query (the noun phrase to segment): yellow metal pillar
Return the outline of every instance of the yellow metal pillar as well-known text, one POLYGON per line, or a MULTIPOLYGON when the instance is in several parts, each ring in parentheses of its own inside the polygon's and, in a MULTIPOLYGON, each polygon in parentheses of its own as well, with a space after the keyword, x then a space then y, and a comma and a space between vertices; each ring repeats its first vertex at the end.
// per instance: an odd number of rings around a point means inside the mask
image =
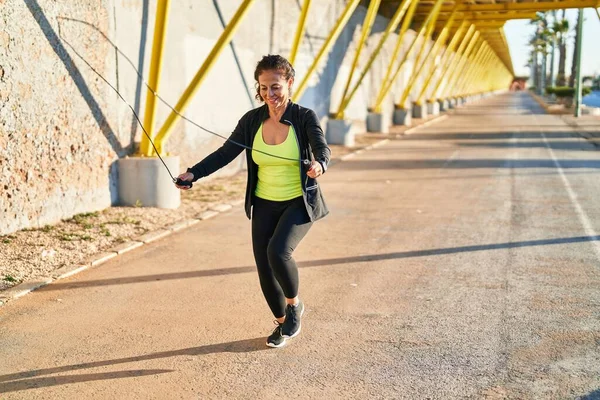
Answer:
MULTIPOLYGON (((404 36, 406 32, 409 28, 415 13, 419 0, 412 0, 406 16, 403 21, 397 38, 395 47, 390 59, 386 73, 383 78, 382 81, 375 105, 370 109, 377 113, 381 112, 381 103, 380 99, 384 98, 387 93, 385 88, 392 75, 393 68, 396 60, 398 57, 399 52, 402 47, 404 36)), ((401 66, 404 61, 401 61, 400 64, 401 66)), ((406 55, 405 53, 404 59, 406 59, 406 55)))
POLYGON ((343 105, 343 100, 346 96, 350 87, 353 75, 358 63, 365 42, 371 31, 373 23, 374 23, 381 0, 371 0, 363 23, 362 33, 357 46, 353 62, 349 74, 341 99, 342 101, 338 110, 333 117, 336 119, 343 119, 343 114, 344 110, 343 105))
POLYGON ((296 103, 300 99, 306 88, 311 77, 324 55, 328 53, 351 16, 354 10, 361 0, 349 0, 342 14, 339 18, 319 52, 300 83, 293 93, 293 99, 296 103))
MULTIPOLYGON (((408 58, 418 41, 422 37, 430 37, 432 30, 435 26, 435 22, 442 6, 443 0, 436 0, 435 6, 428 15, 423 25, 407 50, 404 54, 402 59, 398 64, 394 73, 391 78, 383 83, 374 105, 372 108, 374 112, 381 112, 381 106, 385 97, 392 87, 404 64, 408 58)), ((426 46, 422 46, 423 49, 426 46)))
POLYGON ((464 96, 468 94, 467 91, 468 88, 473 81, 477 82, 481 79, 480 75, 481 67, 482 62, 489 56, 490 49, 486 42, 484 42, 479 53, 474 57, 472 62, 469 67, 463 75, 457 86, 456 96, 464 96))
POLYGON ((480 49, 468 64, 463 74, 459 78, 455 87, 454 96, 452 97, 462 96, 466 95, 465 87, 476 77, 480 61, 487 55, 488 50, 484 41, 480 49))
POLYGON ((448 79, 448 83, 444 89, 441 98, 445 99, 449 97, 453 97, 455 92, 454 88, 456 87, 458 82, 464 75, 465 68, 469 66, 472 59, 481 49, 483 45, 483 41, 480 37, 480 32, 476 32, 476 33, 473 37, 474 40, 470 43, 468 47, 453 73, 448 79))
POLYGON ((180 118, 179 114, 184 112, 190 101, 202 82, 222 51, 229 43, 243 18, 246 14, 249 8, 254 2, 254 0, 244 0, 231 20, 228 24, 211 51, 200 68, 197 72, 172 111, 169 115, 156 137, 155 144, 159 153, 163 153, 163 143, 168 137, 176 121, 180 118))
MULTIPOLYGON (((432 58, 435 64, 435 57, 437 57, 442 47, 442 45, 446 40, 450 28, 454 22, 456 11, 461 2, 457 1, 455 6, 449 18, 446 22, 438 37, 427 53, 421 65, 419 65, 420 60, 426 46, 425 42, 420 50, 419 54, 416 59, 411 77, 408 82, 402 95, 399 102, 396 104, 396 108, 404 108, 406 101, 408 98, 418 80, 418 79, 426 68, 425 67, 432 58)), ((427 40, 430 37, 433 31, 437 17, 437 16, 431 21, 430 30, 426 36, 427 40)))
MULTIPOLYGON (((153 138, 153 133, 155 121, 156 99, 155 95, 158 91, 159 84, 162 67, 162 57, 165 40, 169 9, 170 7, 170 0, 158 0, 156 12, 151 59, 144 117, 144 129, 149 136, 153 138)), ((151 156, 153 152, 149 139, 146 135, 142 135, 140 145, 139 154, 145 156, 151 156)))
POLYGON ((289 62, 293 65, 294 64, 304 31, 308 13, 311 4, 311 0, 304 0, 302 8, 300 17, 295 35, 294 41, 289 58, 289 62))
MULTIPOLYGON (((446 65, 451 55, 455 48, 458 41, 459 41, 468 23, 465 19, 461 24, 458 29, 453 36, 450 42, 447 46, 442 57, 441 58, 438 67, 442 70, 442 74, 446 69, 446 65)), ((436 66, 435 61, 436 55, 433 60, 425 76, 427 77, 415 102, 416 104, 420 105, 422 104, 428 88, 431 82, 435 75, 434 70, 436 66)))
POLYGON ((432 92, 431 98, 429 100, 433 101, 438 99, 437 95, 443 83, 447 76, 449 77, 453 74, 456 67, 467 47, 472 41, 474 37, 479 35, 475 33, 475 25, 471 24, 467 33, 454 53, 450 55, 450 59, 446 67, 443 71, 434 88, 432 92))
MULTIPOLYGON (((413 12, 419 0, 403 0, 397 9, 394 15, 390 21, 376 48, 374 49, 361 74, 350 92, 342 100, 338 114, 344 112, 363 80, 367 74, 390 34, 395 31, 403 17, 407 11, 411 2, 414 3, 413 12)), ((399 37, 403 37, 404 32, 408 29, 408 24, 406 29, 400 30, 399 37)), ((394 55, 391 62, 395 59, 394 55)), ((409 18, 408 15, 405 20, 409 18)))
POLYGON ((493 54, 492 50, 487 46, 479 61, 475 62, 471 71, 468 73, 466 78, 463 82, 461 90, 461 95, 471 95, 477 92, 481 86, 485 83, 486 75, 486 69, 493 54))

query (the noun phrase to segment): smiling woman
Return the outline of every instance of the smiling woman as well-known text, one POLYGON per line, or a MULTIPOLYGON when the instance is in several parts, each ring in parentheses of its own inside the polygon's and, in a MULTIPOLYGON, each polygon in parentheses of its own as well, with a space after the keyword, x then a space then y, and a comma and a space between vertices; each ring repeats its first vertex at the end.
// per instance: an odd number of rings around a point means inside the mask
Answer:
MULTIPOLYGON (((192 182, 209 175, 231 162, 246 148, 246 157, 248 173, 245 204, 246 214, 252 221, 252 239, 254 256, 264 297, 275 318, 276 327, 267 340, 267 347, 280 347, 286 345, 286 340, 300 334, 304 305, 298 296, 299 286, 298 268, 291 254, 311 228, 313 222, 327 215, 328 211, 316 179, 326 171, 331 154, 315 112, 292 102, 291 97, 295 71, 287 59, 278 55, 266 55, 258 63, 255 70, 256 99, 266 104, 247 113, 241 118, 229 139, 217 150, 179 176, 179 180, 192 182), (311 160, 306 165, 300 160, 311 160)), ((189 186, 175 185, 180 189, 189 191, 189 186)))

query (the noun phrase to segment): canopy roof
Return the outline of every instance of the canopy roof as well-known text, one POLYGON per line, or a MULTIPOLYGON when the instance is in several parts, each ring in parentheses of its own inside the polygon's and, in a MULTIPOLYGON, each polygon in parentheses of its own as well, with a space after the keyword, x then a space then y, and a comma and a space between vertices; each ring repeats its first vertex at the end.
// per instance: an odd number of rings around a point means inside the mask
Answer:
MULTIPOLYGON (((466 0, 464 1, 444 1, 436 26, 437 31, 441 30, 455 8, 457 12, 453 25, 455 29, 465 19, 473 23, 509 70, 514 76, 514 71, 510 54, 503 27, 506 21, 513 19, 531 19, 535 17, 537 11, 543 11, 574 8, 600 8, 600 0, 544 0, 538 1, 516 0, 466 0)), ((423 22, 434 6, 436 0, 420 0, 413 21, 417 23, 423 22)), ((382 0, 379 13, 390 18, 400 4, 401 0, 382 0)))

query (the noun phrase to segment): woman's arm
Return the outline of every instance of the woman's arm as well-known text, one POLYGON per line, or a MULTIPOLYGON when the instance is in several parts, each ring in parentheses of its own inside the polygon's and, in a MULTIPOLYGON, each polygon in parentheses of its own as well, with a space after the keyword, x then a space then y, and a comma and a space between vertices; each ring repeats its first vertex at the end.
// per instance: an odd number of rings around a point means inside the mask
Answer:
POLYGON ((331 155, 331 151, 326 142, 325 137, 318 118, 315 112, 309 109, 305 116, 305 129, 315 160, 321 164, 323 174, 327 169, 331 155))
POLYGON ((231 141, 244 144, 244 122, 246 115, 239 122, 227 141, 219 148, 192 167, 188 168, 187 172, 191 172, 194 176, 192 182, 194 182, 213 173, 231 162, 245 149, 231 141))

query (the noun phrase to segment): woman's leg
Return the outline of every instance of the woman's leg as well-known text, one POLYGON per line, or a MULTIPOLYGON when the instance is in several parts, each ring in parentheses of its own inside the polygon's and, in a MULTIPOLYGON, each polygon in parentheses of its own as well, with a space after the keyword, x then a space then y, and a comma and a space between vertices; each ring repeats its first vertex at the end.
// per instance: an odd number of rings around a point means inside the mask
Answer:
POLYGON ((285 320, 281 326, 281 336, 285 338, 295 337, 301 331, 301 318, 304 311, 304 304, 298 300, 299 280, 297 266, 292 256, 294 250, 307 233, 312 225, 306 211, 303 199, 299 198, 289 204, 281 216, 269 244, 267 252, 270 265, 286 298, 285 320))
POLYGON ((292 256, 294 251, 300 242, 308 232, 312 225, 305 208, 302 197, 290 202, 281 215, 274 231, 268 245, 267 252, 269 263, 280 286, 285 296, 287 304, 296 304, 299 287, 298 269, 295 261, 292 256))
POLYGON ((282 207, 277 207, 278 203, 265 200, 259 198, 255 198, 252 219, 252 238, 253 250, 261 287, 264 296, 273 314, 278 321, 282 323, 285 317, 285 311, 286 303, 284 293, 269 263, 267 252, 268 246, 277 226, 282 211, 282 207))

